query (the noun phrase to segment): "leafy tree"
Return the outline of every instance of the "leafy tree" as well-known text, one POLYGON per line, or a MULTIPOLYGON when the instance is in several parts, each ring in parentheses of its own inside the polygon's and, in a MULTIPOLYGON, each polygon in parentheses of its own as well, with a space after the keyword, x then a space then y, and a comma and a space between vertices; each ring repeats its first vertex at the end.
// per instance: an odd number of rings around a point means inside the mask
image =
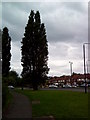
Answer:
POLYGON ((14 76, 12 77, 16 79, 17 77, 18 79, 18 73, 16 71, 12 70, 9 72, 9 76, 14 76))
POLYGON ((11 85, 16 86, 18 81, 18 77, 19 79, 17 72, 12 70, 12 71, 9 72, 8 79, 8 85, 11 85))
POLYGON ((3 76, 7 76, 10 69, 10 63, 11 55, 10 51, 11 47, 11 37, 9 36, 8 29, 6 26, 4 29, 3 27, 2 38, 2 74, 3 76))
POLYGON ((23 65, 22 77, 25 79, 29 79, 32 84, 34 90, 37 90, 38 88, 38 84, 39 86, 42 82, 44 84, 47 77, 48 70, 49 70, 47 65, 48 55, 48 46, 46 37, 46 33, 44 23, 41 23, 40 16, 39 10, 38 12, 37 10, 36 15, 32 9, 29 17, 28 23, 25 28, 25 31, 24 36, 22 40, 22 48, 21 46, 22 54, 22 67, 23 65))
MULTIPOLYGON (((2 53, 2 55, 0 55, 0 60, 2 57, 2 60, 0 63, 1 64, 2 61, 2 100, 3 101, 2 104, 2 109, 4 109, 8 102, 9 98, 10 97, 8 97, 10 93, 9 92, 7 85, 8 85, 8 74, 10 69, 10 65, 11 53, 10 52, 11 46, 10 42, 11 44, 11 39, 8 32, 8 28, 6 27, 4 28, 3 29, 3 30, 0 34, 1 37, 2 35, 2 46, 0 44, 0 48, 1 48, 2 48, 2 50, 2 51, 1 50, 1 49, 0 50, 2 53)), ((0 42, 1 44, 1 40, 0 38, 0 42)))

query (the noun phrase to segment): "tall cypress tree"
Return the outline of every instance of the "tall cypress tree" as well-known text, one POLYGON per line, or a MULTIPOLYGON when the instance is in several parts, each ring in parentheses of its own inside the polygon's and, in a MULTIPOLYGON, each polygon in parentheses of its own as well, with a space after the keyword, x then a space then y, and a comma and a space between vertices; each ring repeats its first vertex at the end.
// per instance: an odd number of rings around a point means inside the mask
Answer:
POLYGON ((47 59, 48 61, 48 46, 47 42, 46 35, 45 27, 43 23, 41 25, 40 14, 38 10, 36 13, 36 15, 32 9, 29 17, 28 23, 25 29, 24 39, 23 37, 22 42, 22 48, 21 46, 22 54, 22 67, 23 65, 22 77, 25 79, 29 79, 32 84, 34 90, 37 90, 38 89, 38 85, 41 85, 39 84, 44 83, 48 72, 47 59))
POLYGON ((21 43, 22 43, 21 49, 22 51, 22 59, 21 60, 23 68, 22 74, 21 74, 23 79, 24 79, 28 81, 28 79, 31 83, 32 73, 32 66, 33 68, 32 63, 32 58, 33 50, 33 46, 34 36, 33 38, 34 34, 34 11, 31 11, 28 22, 25 28, 24 38, 23 38, 21 43))
POLYGON ((8 29, 6 26, 4 29, 3 27, 2 38, 2 74, 3 76, 7 76, 10 69, 10 63, 11 55, 10 51, 11 47, 11 37, 9 36, 8 29))

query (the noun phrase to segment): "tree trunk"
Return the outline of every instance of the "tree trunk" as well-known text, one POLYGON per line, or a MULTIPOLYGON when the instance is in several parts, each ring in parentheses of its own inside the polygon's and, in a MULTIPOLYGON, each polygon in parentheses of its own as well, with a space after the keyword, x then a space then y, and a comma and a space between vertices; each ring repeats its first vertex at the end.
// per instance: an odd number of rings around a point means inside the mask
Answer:
POLYGON ((38 90, 38 85, 34 83, 33 84, 33 90, 38 90))

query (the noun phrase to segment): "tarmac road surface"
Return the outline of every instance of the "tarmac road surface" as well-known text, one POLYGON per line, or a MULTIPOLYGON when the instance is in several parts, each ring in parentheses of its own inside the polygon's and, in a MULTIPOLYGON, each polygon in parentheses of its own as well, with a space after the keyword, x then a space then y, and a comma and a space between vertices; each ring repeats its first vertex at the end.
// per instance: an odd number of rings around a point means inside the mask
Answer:
MULTIPOLYGON (((84 87, 80 88, 76 87, 78 88, 42 88, 39 90, 61 90, 74 91, 81 92, 85 92, 85 88, 84 87)), ((87 88, 87 92, 90 92, 90 88, 87 88)))

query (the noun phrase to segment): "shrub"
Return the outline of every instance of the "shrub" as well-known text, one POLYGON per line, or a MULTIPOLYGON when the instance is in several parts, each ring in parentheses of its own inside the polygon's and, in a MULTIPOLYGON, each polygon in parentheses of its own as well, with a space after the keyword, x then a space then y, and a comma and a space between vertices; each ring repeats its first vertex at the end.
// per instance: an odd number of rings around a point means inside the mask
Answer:
POLYGON ((2 107, 3 109, 7 106, 8 102, 8 98, 9 92, 8 88, 4 82, 2 84, 2 107))

